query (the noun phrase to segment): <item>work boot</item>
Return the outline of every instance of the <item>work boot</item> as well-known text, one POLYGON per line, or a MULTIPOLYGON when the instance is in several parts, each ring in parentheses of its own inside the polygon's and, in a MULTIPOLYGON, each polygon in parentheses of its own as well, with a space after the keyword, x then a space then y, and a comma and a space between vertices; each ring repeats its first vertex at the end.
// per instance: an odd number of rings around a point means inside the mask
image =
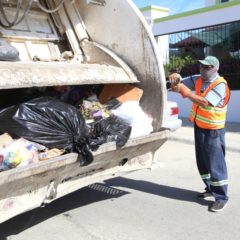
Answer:
POLYGON ((206 200, 212 198, 213 196, 211 192, 205 192, 197 194, 197 197, 198 199, 202 199, 206 200))
POLYGON ((223 201, 220 201, 218 200, 214 202, 210 208, 210 211, 215 212, 219 212, 223 210, 227 205, 227 202, 223 201))

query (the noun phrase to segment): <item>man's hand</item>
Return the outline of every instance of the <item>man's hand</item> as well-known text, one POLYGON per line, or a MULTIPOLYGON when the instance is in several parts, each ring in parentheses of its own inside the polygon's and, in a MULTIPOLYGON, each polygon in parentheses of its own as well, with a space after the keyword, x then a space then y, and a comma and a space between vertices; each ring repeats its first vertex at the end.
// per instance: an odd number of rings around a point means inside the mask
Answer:
POLYGON ((177 73, 172 73, 174 74, 170 74, 169 77, 169 82, 173 85, 175 85, 181 82, 182 80, 182 79, 181 75, 177 73))
POLYGON ((169 83, 170 81, 172 91, 177 92, 178 92, 178 85, 182 80, 182 78, 180 74, 177 73, 173 73, 169 75, 169 83))

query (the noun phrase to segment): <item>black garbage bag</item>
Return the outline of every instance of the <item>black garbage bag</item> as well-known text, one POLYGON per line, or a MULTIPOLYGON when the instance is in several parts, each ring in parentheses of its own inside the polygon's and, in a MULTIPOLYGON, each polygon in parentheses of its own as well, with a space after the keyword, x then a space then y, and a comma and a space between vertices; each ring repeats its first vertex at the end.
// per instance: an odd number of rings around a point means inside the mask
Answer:
POLYGON ((41 97, 4 109, 0 113, 0 132, 6 132, 15 137, 22 137, 28 140, 39 143, 49 148, 56 148, 63 149, 67 152, 75 152, 79 154, 80 164, 81 166, 89 164, 93 161, 93 157, 89 147, 89 136, 85 122, 80 112, 73 106, 51 98, 41 97))
POLYGON ((93 123, 91 127, 91 138, 90 143, 91 149, 96 150, 101 144, 114 141, 115 142, 117 147, 121 147, 125 145, 129 138, 131 133, 131 126, 123 120, 122 119, 115 116, 110 116, 110 117, 99 120, 93 123))

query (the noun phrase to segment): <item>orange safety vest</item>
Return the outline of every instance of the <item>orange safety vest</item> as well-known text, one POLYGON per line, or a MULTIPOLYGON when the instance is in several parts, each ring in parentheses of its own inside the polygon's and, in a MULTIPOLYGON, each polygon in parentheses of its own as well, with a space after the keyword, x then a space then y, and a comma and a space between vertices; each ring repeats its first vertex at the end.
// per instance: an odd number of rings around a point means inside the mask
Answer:
POLYGON ((198 127, 205 129, 219 129, 224 128, 226 120, 227 104, 230 98, 230 92, 229 88, 225 79, 221 77, 211 83, 203 93, 201 93, 202 79, 200 76, 196 81, 196 85, 195 89, 196 91, 196 95, 198 95, 204 97, 208 94, 207 93, 220 83, 225 83, 226 85, 226 95, 224 100, 223 107, 217 107, 211 106, 203 107, 193 103, 192 108, 189 119, 191 122, 195 122, 198 127))

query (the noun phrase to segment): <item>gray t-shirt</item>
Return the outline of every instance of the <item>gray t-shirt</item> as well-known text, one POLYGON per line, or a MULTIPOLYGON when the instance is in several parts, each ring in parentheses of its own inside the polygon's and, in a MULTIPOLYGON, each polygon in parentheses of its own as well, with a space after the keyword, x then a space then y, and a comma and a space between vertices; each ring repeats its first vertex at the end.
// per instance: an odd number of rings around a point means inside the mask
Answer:
MULTIPOLYGON (((221 83, 216 86, 210 91, 209 91, 205 97, 212 106, 215 106, 222 107, 226 94, 226 84, 222 83, 221 83)), ((192 90, 195 90, 196 80, 201 76, 199 75, 194 75, 184 78, 183 77, 183 82, 186 86, 192 90)), ((219 75, 217 75, 216 79, 214 79, 214 80, 209 82, 204 82, 203 80, 202 85, 201 92, 205 91, 206 89, 211 83, 218 78, 219 78, 219 75)))

